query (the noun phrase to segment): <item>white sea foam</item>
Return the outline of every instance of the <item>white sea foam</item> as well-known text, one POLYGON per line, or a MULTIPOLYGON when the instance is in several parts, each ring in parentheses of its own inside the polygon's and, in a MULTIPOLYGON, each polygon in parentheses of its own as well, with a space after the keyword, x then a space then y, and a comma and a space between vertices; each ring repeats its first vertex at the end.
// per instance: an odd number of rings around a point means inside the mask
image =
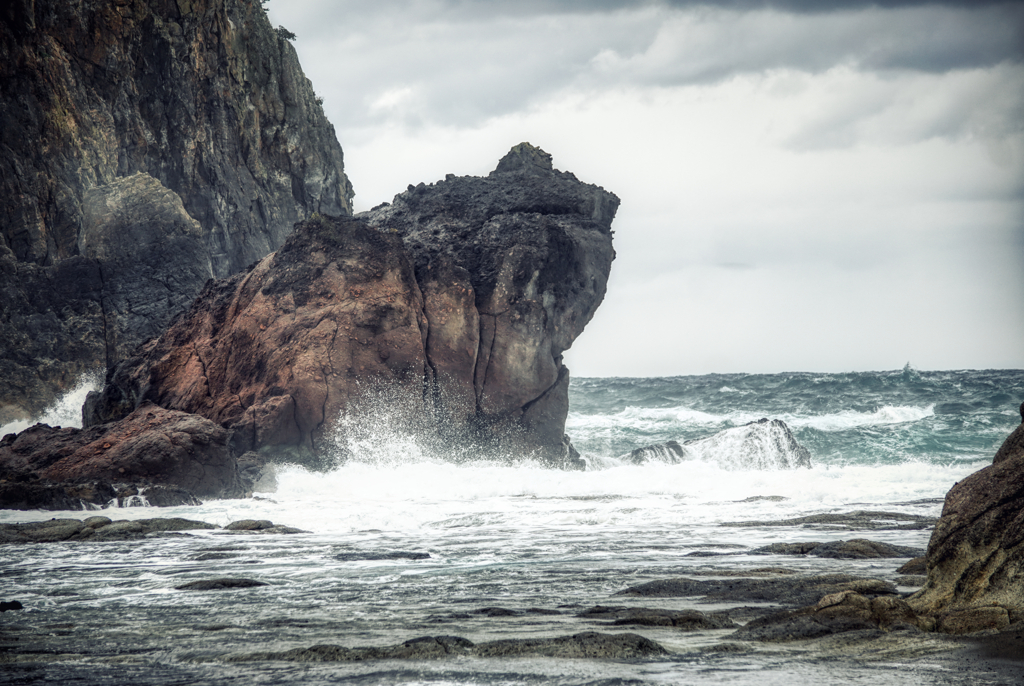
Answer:
POLYGON ((641 408, 631 407, 609 415, 588 415, 570 411, 566 426, 568 431, 598 431, 615 428, 627 428, 639 431, 663 431, 675 424, 684 429, 688 427, 739 426, 763 418, 780 419, 793 428, 808 427, 823 431, 841 431, 854 428, 916 422, 934 415, 934 404, 924 407, 887 405, 870 412, 845 411, 821 415, 813 415, 786 413, 777 414, 738 411, 720 414, 709 413, 687 407, 659 408, 641 408))
POLYGON ((102 374, 98 372, 92 372, 80 377, 73 388, 64 394, 52 405, 45 409, 39 417, 29 420, 16 421, 0 426, 0 437, 9 433, 18 433, 37 423, 44 423, 52 426, 73 427, 82 427, 82 407, 88 393, 98 388, 102 382, 102 374))

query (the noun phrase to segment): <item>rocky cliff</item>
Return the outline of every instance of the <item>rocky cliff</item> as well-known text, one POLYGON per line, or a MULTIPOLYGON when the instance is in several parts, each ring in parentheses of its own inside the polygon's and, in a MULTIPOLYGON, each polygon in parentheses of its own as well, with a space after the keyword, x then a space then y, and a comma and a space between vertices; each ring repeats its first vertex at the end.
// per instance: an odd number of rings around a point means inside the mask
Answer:
POLYGON ((199 414, 233 431, 232 448, 236 455, 249 451, 312 463, 335 457, 362 428, 361 417, 387 415, 389 431, 408 431, 420 442, 441 444, 449 455, 464 447, 469 455, 532 455, 561 466, 582 467, 564 434, 569 374, 560 357, 580 333, 601 302, 614 253, 610 226, 619 202, 614 195, 553 168, 548 154, 528 144, 517 145, 488 177, 450 177, 436 184, 411 187, 390 204, 354 218, 317 216, 298 225, 283 247, 244 273, 208 284, 190 310, 157 339, 111 371, 103 393, 86 403, 89 423, 117 420, 146 401, 170 409, 199 414))
POLYGON ((113 363, 140 342, 162 330, 171 317, 189 303, 209 277, 233 274, 279 247, 295 222, 316 213, 350 214, 352 189, 343 171, 342 151, 290 44, 272 28, 259 2, 246 0, 10 0, 0 11, 0 324, 0 423, 36 414, 83 372, 113 363))

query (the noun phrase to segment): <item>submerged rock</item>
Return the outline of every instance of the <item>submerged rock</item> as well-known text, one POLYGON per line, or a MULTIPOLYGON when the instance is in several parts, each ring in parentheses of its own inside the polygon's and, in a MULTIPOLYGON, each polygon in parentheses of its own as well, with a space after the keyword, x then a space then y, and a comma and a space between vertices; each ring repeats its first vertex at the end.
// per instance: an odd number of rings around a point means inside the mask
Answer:
POLYGON ((413 639, 394 646, 350 648, 333 645, 322 645, 279 652, 265 652, 229 656, 227 662, 240 662, 272 660, 302 662, 338 662, 404 659, 434 659, 454 656, 497 657, 501 658, 533 656, 540 657, 605 659, 634 659, 668 654, 666 650, 657 643, 636 634, 605 634, 594 632, 584 632, 574 635, 549 638, 507 639, 476 644, 466 639, 455 636, 430 636, 413 639))
POLYGON ((200 591, 217 590, 222 590, 268 586, 268 583, 250 579, 240 578, 221 578, 217 579, 202 580, 191 582, 181 585, 175 587, 176 590, 196 590, 200 591))
POLYGON ((729 616, 728 612, 705 613, 694 610, 666 610, 662 609, 613 606, 596 606, 576 615, 581 618, 606 621, 610 624, 619 626, 624 625, 655 626, 671 627, 686 631, 710 630, 728 628, 734 628, 738 626, 729 616))
POLYGON ((853 539, 846 541, 787 543, 779 543, 761 547, 750 551, 751 554, 809 555, 837 559, 869 559, 915 557, 921 554, 923 550, 907 546, 902 546, 864 539, 853 539))
POLYGON ((778 520, 753 520, 722 523, 722 526, 737 527, 799 526, 803 527, 814 526, 822 529, 843 530, 917 530, 931 528, 936 522, 937 518, 893 512, 858 510, 846 513, 823 514, 778 520))
POLYGON ((298 62, 293 46, 275 31, 259 3, 237 0, 135 0, 130 3, 95 3, 35 0, 6 3, 0 15, 0 103, 0 162, 0 356, 0 424, 36 416, 81 375, 115 362, 139 343, 156 334, 193 299, 209 276, 229 276, 278 247, 295 222, 315 212, 350 213, 352 189, 343 171, 343 155, 334 132, 298 62))
POLYGON ((941 516, 931 536, 926 557, 928 580, 924 587, 908 600, 918 612, 949 613, 939 621, 940 630, 959 633, 987 628, 1001 628, 1008 624, 1011 613, 1024 614, 1024 472, 1024 450, 1018 449, 1023 429, 1019 426, 1007 439, 997 453, 997 461, 955 484, 947 494, 941 516))
POLYGON ((327 462, 326 449, 346 452, 350 440, 367 437, 363 417, 387 415, 386 432, 406 432, 428 448, 470 455, 533 455, 561 467, 584 467, 563 433, 568 409, 568 373, 560 356, 583 330, 602 299, 613 255, 610 225, 619 201, 614 195, 552 168, 547 154, 525 143, 514 148, 487 178, 453 177, 429 186, 421 184, 395 197, 394 203, 355 218, 316 217, 299 224, 281 249, 238 276, 209 283, 189 311, 157 339, 112 371, 102 395, 91 404, 87 423, 120 416, 143 402, 201 415, 232 431, 232 453, 254 451, 317 466, 327 462))

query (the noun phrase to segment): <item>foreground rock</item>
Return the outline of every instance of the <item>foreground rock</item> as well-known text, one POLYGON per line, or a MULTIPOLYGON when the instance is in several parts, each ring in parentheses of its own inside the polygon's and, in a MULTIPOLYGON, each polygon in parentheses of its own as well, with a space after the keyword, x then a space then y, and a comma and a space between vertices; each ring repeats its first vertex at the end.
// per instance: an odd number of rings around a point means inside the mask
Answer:
POLYGON ((102 394, 89 402, 87 423, 116 420, 145 402, 200 415, 232 431, 232 453, 251 451, 321 465, 328 449, 345 452, 348 444, 376 430, 404 433, 450 454, 464 447, 467 456, 529 454, 561 466, 584 467, 563 432, 568 408, 568 373, 561 356, 589 322, 604 295, 613 254, 610 225, 619 201, 614 195, 552 168, 549 155, 526 143, 513 148, 487 178, 454 177, 398 195, 393 204, 356 218, 316 217, 298 225, 283 247, 242 275, 208 284, 187 314, 176 321, 165 334, 113 371, 102 394), (387 416, 382 427, 363 418, 387 416))
POLYGON ((125 490, 132 490, 151 504, 195 504, 197 496, 238 497, 245 492, 228 445, 229 431, 201 417, 146 404, 119 422, 80 429, 37 425, 16 435, 10 434, 0 441, 0 509, 79 509, 87 505, 108 505, 112 490, 121 499, 125 490), (151 490, 154 502, 148 501, 151 490), (169 486, 181 492, 168 491, 169 486))
POLYGON ((751 621, 732 635, 738 639, 777 642, 812 639, 828 635, 850 631, 877 630, 889 631, 900 630, 931 630, 935 620, 921 617, 902 599, 890 596, 880 596, 872 598, 850 590, 825 596, 814 605, 793 611, 774 614, 751 621))
POLYGON ((1024 450, 1019 449, 1023 429, 1018 426, 997 453, 997 461, 954 485, 947 495, 942 513, 930 540, 926 557, 928 582, 909 601, 916 611, 943 615, 941 622, 953 630, 958 624, 966 631, 994 628, 1000 629, 1024 617, 1024 450))
POLYGON ((897 596, 895 585, 883 580, 864 578, 846 574, 825 574, 821 575, 788 575, 780 577, 754 578, 702 579, 678 578, 652 581, 620 591, 615 595, 655 598, 680 597, 701 597, 703 602, 769 602, 784 606, 799 607, 815 604, 824 596, 850 590, 871 598, 883 596, 897 596))
POLYGON ((342 151, 292 47, 272 27, 259 3, 238 0, 136 1, 94 3, 36 0, 8 2, 0 13, 0 201, 0 413, 0 424, 37 415, 80 376, 117 360, 138 343, 155 334, 196 295, 207 277, 233 274, 278 247, 295 222, 315 212, 350 213, 352 189, 344 173, 342 151))
POLYGON ((575 635, 541 639, 507 639, 476 644, 466 639, 455 636, 432 636, 413 639, 397 645, 381 647, 349 648, 332 645, 324 645, 279 652, 266 652, 232 656, 227 659, 231 662, 244 662, 270 660, 301 662, 342 662, 389 659, 434 659, 452 656, 497 657, 537 657, 607 659, 634 659, 664 655, 668 652, 657 643, 636 634, 605 634, 594 632, 584 632, 575 635))

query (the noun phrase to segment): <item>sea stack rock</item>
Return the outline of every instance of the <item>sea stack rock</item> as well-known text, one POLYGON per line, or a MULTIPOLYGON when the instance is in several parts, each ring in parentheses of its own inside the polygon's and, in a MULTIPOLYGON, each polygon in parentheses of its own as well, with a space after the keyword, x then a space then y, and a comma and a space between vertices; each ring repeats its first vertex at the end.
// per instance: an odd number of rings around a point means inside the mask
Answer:
POLYGON ((298 224, 282 248, 235 278, 209 282, 190 310, 161 336, 110 372, 105 390, 87 404, 87 423, 117 420, 144 402, 203 416, 233 431, 232 452, 258 451, 268 458, 322 465, 344 454, 350 437, 367 426, 360 418, 387 417, 385 431, 406 431, 422 444, 471 456, 533 456, 560 467, 584 467, 564 433, 568 404, 568 374, 561 357, 590 320, 603 297, 614 251, 610 226, 619 202, 614 195, 552 168, 549 155, 527 143, 515 146, 488 177, 453 177, 428 186, 422 183, 395 197, 394 202, 353 218, 317 216, 298 224))
POLYGON ((142 0, 89 3, 78 0, 13 0, 0 7, 0 375, 0 424, 37 415, 83 373, 102 369, 166 326, 198 293, 206 279, 233 274, 279 247, 295 222, 318 212, 350 214, 352 189, 344 173, 342 151, 290 43, 272 27, 260 3, 246 0, 142 0))
POLYGON ((1022 428, 1018 427, 999 449, 995 462, 957 483, 947 494, 941 516, 931 537, 926 557, 928 579, 926 585, 908 600, 916 611, 939 615, 937 628, 953 633, 1002 628, 1013 622, 1024 620, 1024 452, 1021 448, 1022 428))

